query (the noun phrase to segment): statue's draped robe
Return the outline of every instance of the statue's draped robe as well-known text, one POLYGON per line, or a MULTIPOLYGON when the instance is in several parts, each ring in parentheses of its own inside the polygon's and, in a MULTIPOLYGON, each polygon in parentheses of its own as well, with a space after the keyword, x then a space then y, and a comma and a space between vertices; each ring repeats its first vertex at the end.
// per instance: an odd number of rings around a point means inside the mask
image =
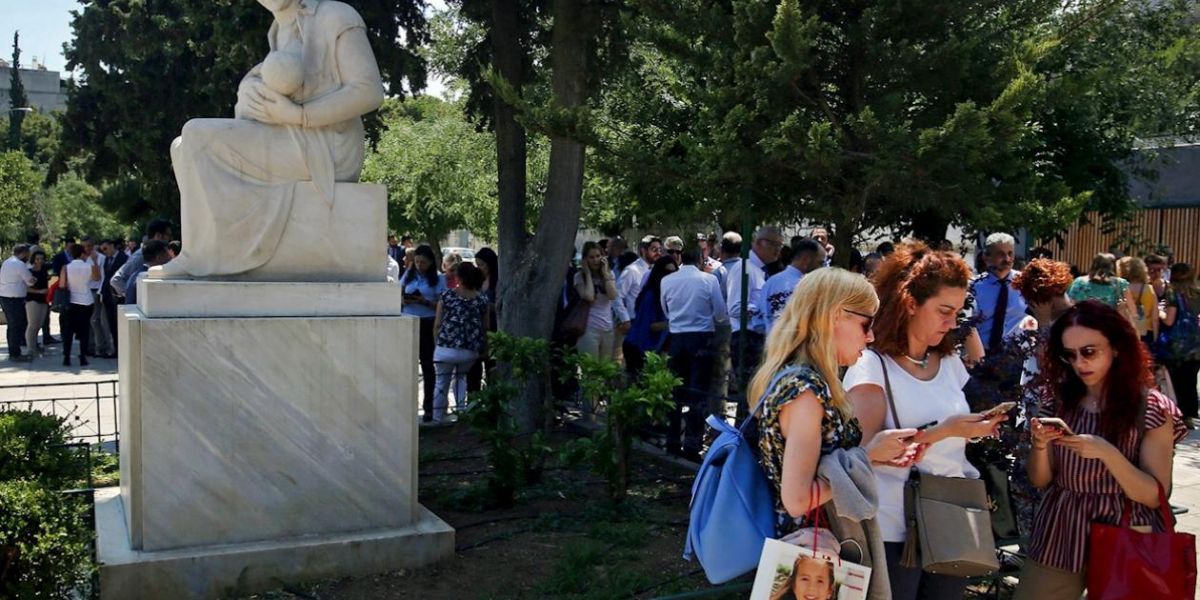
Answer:
MULTIPOLYGON (((377 108, 382 98, 382 85, 361 17, 350 6, 334 1, 303 0, 296 21, 284 26, 295 28, 290 39, 300 41, 287 48, 276 48, 281 37, 277 21, 267 33, 271 50, 300 51, 304 68, 304 86, 291 97, 304 108, 304 126, 265 124, 239 117, 232 119, 192 119, 171 147, 174 170, 180 191, 184 251, 170 263, 169 270, 203 278, 246 272, 266 264, 272 258, 285 229, 297 186, 313 186, 331 211, 334 200, 334 181, 357 182, 364 160, 364 134, 361 115, 377 108)), ((261 62, 246 75, 240 86, 260 78, 261 62)))

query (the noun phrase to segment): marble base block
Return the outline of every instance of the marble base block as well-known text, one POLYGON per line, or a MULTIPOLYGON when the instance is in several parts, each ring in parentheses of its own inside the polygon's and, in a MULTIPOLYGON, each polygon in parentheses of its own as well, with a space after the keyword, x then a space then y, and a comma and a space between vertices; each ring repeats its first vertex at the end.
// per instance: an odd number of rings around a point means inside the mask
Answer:
POLYGON ((405 527, 347 534, 306 536, 275 541, 200 547, 156 552, 139 551, 130 546, 120 496, 113 487, 96 491, 97 552, 100 565, 100 597, 104 600, 206 600, 246 595, 280 587, 285 584, 338 577, 363 575, 424 566, 453 555, 455 541, 454 530, 429 511, 419 507, 416 519, 405 527))
POLYGON ((336 183, 334 205, 329 205, 311 182, 298 182, 286 227, 271 259, 261 267, 220 279, 256 281, 293 281, 386 282, 387 191, 385 186, 373 184, 336 183))
POLYGON ((123 348, 119 363, 121 387, 121 495, 132 549, 146 552, 400 529, 419 521, 417 498, 416 319, 398 316, 261 318, 150 318, 134 306, 124 306, 119 318, 123 348))
POLYGON ((333 283, 301 282, 279 283, 196 280, 160 280, 142 279, 138 285, 138 307, 146 318, 185 317, 286 317, 299 314, 311 317, 351 316, 394 316, 401 312, 403 290, 396 283, 333 283))

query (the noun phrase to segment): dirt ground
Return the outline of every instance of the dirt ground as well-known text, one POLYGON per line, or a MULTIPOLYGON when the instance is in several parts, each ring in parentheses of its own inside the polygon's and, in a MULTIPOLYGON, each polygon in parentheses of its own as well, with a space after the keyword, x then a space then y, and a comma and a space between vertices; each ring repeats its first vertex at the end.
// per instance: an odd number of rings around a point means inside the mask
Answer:
MULTIPOLYGON (((552 457, 541 482, 521 492, 512 508, 487 507, 485 448, 465 425, 421 430, 420 502, 456 528, 456 556, 431 567, 375 576, 292 586, 251 597, 256 600, 292 599, 351 600, 425 599, 654 598, 703 591, 706 598, 743 598, 748 595, 750 576, 726 586, 712 586, 706 581, 697 563, 684 561, 681 556, 686 532, 692 469, 643 452, 635 453, 629 498, 617 506, 608 500, 604 480, 583 469, 568 469, 552 457)), ((562 433, 551 445, 557 446, 571 436, 562 433)))

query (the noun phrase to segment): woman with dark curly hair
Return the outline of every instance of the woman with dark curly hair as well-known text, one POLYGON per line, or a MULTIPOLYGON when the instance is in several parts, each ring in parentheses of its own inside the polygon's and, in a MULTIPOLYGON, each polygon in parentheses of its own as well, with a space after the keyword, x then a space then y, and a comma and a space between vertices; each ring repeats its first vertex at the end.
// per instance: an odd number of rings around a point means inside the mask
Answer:
POLYGON ((1149 357, 1131 322, 1114 308, 1091 299, 1075 305, 1054 323, 1042 364, 1046 394, 1038 418, 1031 421, 1032 447, 1027 468, 1031 483, 1046 490, 1034 521, 1028 556, 1021 573, 1016 600, 1078 599, 1085 590, 1089 527, 1094 522, 1118 524, 1126 498, 1133 502, 1132 524, 1163 531, 1158 512, 1160 488, 1170 496, 1174 445, 1187 433, 1175 404, 1153 389, 1149 357))
MULTIPOLYGON (((843 384, 866 440, 882 429, 931 425, 910 439, 927 447, 913 462, 920 472, 941 476, 979 478, 979 471, 967 461, 965 453, 967 439, 994 435, 1007 414, 988 417, 970 412, 963 389, 970 376, 947 334, 956 327, 958 314, 964 305, 971 276, 969 266, 956 254, 931 250, 921 242, 903 245, 883 263, 874 281, 881 305, 874 322, 874 352, 865 353, 846 373, 843 384)), ((923 572, 920 567, 903 567, 900 560, 907 534, 903 496, 911 465, 876 463, 873 467, 879 495, 878 521, 885 546, 891 593, 896 600, 914 600, 919 597, 934 600, 962 598, 967 579, 923 572)))

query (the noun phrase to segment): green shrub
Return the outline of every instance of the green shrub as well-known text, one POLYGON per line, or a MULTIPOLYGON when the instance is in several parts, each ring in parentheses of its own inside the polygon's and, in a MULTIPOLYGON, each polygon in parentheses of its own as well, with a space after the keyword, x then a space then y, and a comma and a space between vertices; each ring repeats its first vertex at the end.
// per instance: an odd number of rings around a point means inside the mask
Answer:
POLYGON ((36 481, 50 488, 72 487, 86 472, 86 458, 74 448, 62 447, 69 442, 70 427, 66 419, 35 411, 15 410, 0 410, 0 481, 25 480, 36 481))
POLYGON ((91 505, 48 489, 32 481, 0 481, 0 598, 36 598, 55 599, 72 597, 73 591, 91 578, 90 533, 84 521, 85 512, 91 505))
POLYGON ((607 418, 604 428, 594 433, 590 438, 575 440, 563 452, 566 462, 573 464, 587 462, 597 474, 605 478, 608 484, 610 497, 614 502, 623 501, 628 489, 629 463, 634 435, 641 428, 664 421, 673 407, 672 390, 683 382, 668 369, 666 357, 657 353, 647 353, 645 368, 636 381, 629 385, 621 386, 622 370, 616 362, 581 353, 571 357, 571 363, 579 367, 581 392, 587 397, 593 397, 607 402, 607 418))

